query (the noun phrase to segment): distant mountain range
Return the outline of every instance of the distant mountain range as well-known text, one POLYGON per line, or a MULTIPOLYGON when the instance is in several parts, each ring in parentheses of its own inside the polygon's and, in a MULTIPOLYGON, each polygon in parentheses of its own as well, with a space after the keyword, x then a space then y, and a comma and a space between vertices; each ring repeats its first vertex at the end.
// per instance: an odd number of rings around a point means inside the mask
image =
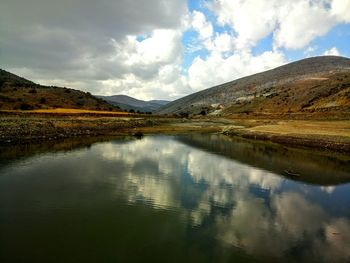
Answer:
POLYGON ((120 109, 115 106, 108 103, 102 99, 95 97, 89 93, 73 89, 53 86, 46 86, 40 85, 11 73, 4 70, 0 69, 0 110, 28 110, 37 109, 60 108, 87 109, 92 110, 115 110, 120 111, 120 109))
POLYGON ((0 69, 0 110, 15 110, 20 109, 25 110, 55 108, 72 108, 98 110, 121 110, 148 113, 146 112, 153 112, 166 104, 170 101, 160 100, 143 101, 125 95, 103 96, 93 96, 90 93, 63 87, 49 86, 43 86, 4 70, 0 69))
POLYGON ((176 114, 185 115, 200 114, 205 115, 209 114, 214 115, 249 114, 253 113, 264 114, 283 114, 309 112, 307 113, 320 112, 345 112, 350 114, 350 59, 342 57, 332 56, 323 56, 305 59, 295 62, 267 71, 239 79, 201 91, 179 99, 168 104, 160 108, 156 113, 161 114, 176 114))
POLYGON ((135 99, 135 98, 124 95, 116 95, 112 96, 95 96, 102 99, 103 99, 108 102, 116 106, 117 106, 123 110, 128 111, 132 110, 136 112, 153 112, 160 108, 161 107, 169 103, 169 101, 163 100, 154 100, 146 101, 135 99))

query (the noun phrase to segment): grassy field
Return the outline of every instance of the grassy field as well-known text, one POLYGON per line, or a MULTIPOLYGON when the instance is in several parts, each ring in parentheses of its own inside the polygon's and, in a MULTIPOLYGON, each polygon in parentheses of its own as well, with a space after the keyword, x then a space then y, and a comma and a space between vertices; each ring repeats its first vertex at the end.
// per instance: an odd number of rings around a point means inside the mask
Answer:
POLYGON ((256 132, 273 133, 283 135, 310 135, 333 136, 341 136, 350 138, 350 121, 313 121, 309 120, 305 121, 299 120, 291 120, 287 121, 278 121, 277 123, 271 124, 259 125, 248 129, 251 131, 256 132))
POLYGON ((251 139, 255 139, 267 141, 271 141, 283 144, 295 146, 301 146, 340 151, 350 152, 350 121, 338 120, 331 121, 295 120, 269 120, 239 119, 233 121, 235 126, 226 127, 225 134, 233 136, 238 136, 251 139))
POLYGON ((114 116, 125 115, 130 115, 130 113, 126 112, 111 111, 95 110, 80 109, 62 108, 56 108, 54 109, 44 109, 28 110, 24 111, 18 110, 0 110, 0 114, 1 112, 5 113, 22 114, 60 114, 69 115, 69 114, 73 115, 78 114, 105 115, 114 116))

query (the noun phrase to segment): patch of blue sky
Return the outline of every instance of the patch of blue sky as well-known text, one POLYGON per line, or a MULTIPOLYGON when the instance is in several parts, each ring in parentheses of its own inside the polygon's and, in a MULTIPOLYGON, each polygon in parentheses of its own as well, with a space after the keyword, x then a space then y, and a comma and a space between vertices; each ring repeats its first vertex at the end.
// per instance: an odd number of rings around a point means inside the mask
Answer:
MULTIPOLYGON (((336 47, 340 54, 344 56, 350 57, 350 24, 339 24, 332 29, 324 36, 316 38, 306 47, 299 49, 292 49, 280 48, 279 50, 284 53, 287 61, 290 62, 302 59, 306 57, 322 55, 328 50, 336 47)), ((183 71, 186 72, 193 62, 193 60, 197 57, 204 59, 210 54, 202 45, 197 32, 190 30, 184 33, 182 40, 185 48, 183 63, 183 71)), ((228 33, 229 34, 235 36, 236 32, 228 25, 224 25, 218 24, 215 15, 208 7, 208 4, 213 0, 188 0, 188 8, 190 12, 199 11, 203 13, 208 21, 212 24, 214 31, 213 39, 216 34, 228 33)), ((273 32, 259 41, 252 49, 252 54, 257 57, 267 51, 273 51, 273 32)))
POLYGON ((194 11, 195 10, 203 12, 204 14, 208 14, 209 12, 209 10, 207 8, 207 3, 211 2, 212 1, 204 0, 188 0, 187 5, 190 12, 194 11))
POLYGON ((287 62, 291 62, 303 59, 306 57, 307 57, 305 49, 287 49, 289 50, 282 48, 284 49, 280 49, 285 55, 287 62))
POLYGON ((256 56, 260 55, 267 51, 272 51, 273 47, 273 35, 272 33, 267 36, 259 41, 257 45, 252 48, 252 53, 255 57, 256 56))
POLYGON ((140 35, 136 36, 136 40, 139 42, 141 42, 150 37, 150 35, 146 34, 142 35, 140 35))
POLYGON ((294 61, 302 59, 306 57, 310 57, 323 55, 326 51, 331 49, 335 47, 339 51, 342 56, 350 57, 350 24, 341 24, 336 26, 332 29, 324 36, 316 38, 306 47, 301 49, 280 49, 285 54, 287 61, 294 61))
POLYGON ((315 43, 319 48, 320 54, 324 53, 325 51, 335 47, 337 48, 341 55, 348 57, 350 57, 350 24, 340 24, 336 26, 324 37, 321 37, 314 40, 313 43, 315 43))
POLYGON ((202 59, 204 59, 208 54, 209 53, 205 50, 201 50, 185 55, 183 58, 183 59, 181 67, 182 73, 183 75, 187 75, 188 71, 188 70, 193 63, 194 59, 198 57, 202 59))
POLYGON ((182 70, 184 74, 187 74, 188 68, 192 65, 193 61, 196 57, 200 57, 201 59, 205 59, 209 54, 209 52, 202 46, 200 41, 198 39, 198 33, 192 30, 189 30, 184 33, 182 37, 182 41, 184 48, 184 54, 182 64, 182 70))
POLYGON ((215 32, 220 33, 224 33, 226 32, 230 34, 235 35, 235 33, 233 29, 228 25, 223 25, 213 24, 214 33, 215 32))
POLYGON ((232 28, 230 26, 226 25, 219 25, 216 18, 215 14, 210 10, 209 11, 208 5, 213 1, 207 0, 201 0, 197 1, 193 0, 189 0, 188 3, 188 8, 190 12, 197 11, 199 11, 203 13, 208 21, 212 23, 214 31, 215 32, 217 33, 232 32, 232 28))
MULTIPOLYGON (((183 34, 182 41, 185 48, 185 60, 184 64, 187 69, 186 65, 190 63, 194 58, 198 56, 203 59, 207 57, 209 53, 201 44, 198 33, 192 30, 188 30, 183 34)), ((217 34, 225 33, 234 34, 230 26, 226 25, 218 25, 216 22, 216 18, 212 11, 208 9, 208 4, 213 1, 209 0, 188 0, 188 8, 190 12, 199 11, 203 13, 208 21, 212 24, 214 33, 214 38, 216 33, 217 34)))

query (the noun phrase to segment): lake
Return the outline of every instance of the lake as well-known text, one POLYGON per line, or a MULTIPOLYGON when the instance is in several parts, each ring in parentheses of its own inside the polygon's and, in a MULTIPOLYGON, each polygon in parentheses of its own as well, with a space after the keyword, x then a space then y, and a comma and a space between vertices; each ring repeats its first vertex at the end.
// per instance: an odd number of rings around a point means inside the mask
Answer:
POLYGON ((176 136, 148 136, 138 139, 128 137, 96 142, 72 141, 57 143, 0 148, 0 263, 12 262, 350 262, 350 156, 288 148, 281 146, 230 138, 219 135, 195 135, 176 136))

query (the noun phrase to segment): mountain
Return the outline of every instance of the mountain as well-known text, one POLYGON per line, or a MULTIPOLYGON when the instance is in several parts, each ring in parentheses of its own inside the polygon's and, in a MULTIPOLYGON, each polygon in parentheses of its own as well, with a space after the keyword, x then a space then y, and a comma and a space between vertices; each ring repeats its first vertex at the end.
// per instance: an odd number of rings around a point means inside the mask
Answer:
POLYGON ((239 79, 201 91, 182 98, 172 102, 160 108, 156 113, 161 114, 178 114, 183 115, 200 114, 204 115, 209 114, 213 115, 218 114, 222 115, 259 113, 257 114, 274 114, 329 111, 344 111, 350 113, 350 59, 342 57, 332 56, 323 56, 319 57, 309 58, 295 62, 270 70, 239 79))
POLYGON ((22 86, 30 86, 35 85, 35 83, 11 73, 4 70, 0 69, 0 87, 2 87, 5 83, 13 85, 22 86))
POLYGON ((116 95, 112 96, 95 96, 102 99, 103 99, 112 104, 119 107, 124 110, 128 111, 133 110, 136 112, 138 111, 143 112, 153 112, 160 108, 161 107, 169 103, 169 101, 163 100, 156 100, 146 101, 140 100, 124 95, 116 95))
POLYGON ((96 98, 89 93, 72 89, 53 86, 46 86, 40 85, 11 73, 4 70, 0 69, 0 110, 15 110, 19 109, 24 110, 39 109, 62 108, 71 108, 97 110, 120 110, 120 109, 108 103, 102 99, 96 98))

